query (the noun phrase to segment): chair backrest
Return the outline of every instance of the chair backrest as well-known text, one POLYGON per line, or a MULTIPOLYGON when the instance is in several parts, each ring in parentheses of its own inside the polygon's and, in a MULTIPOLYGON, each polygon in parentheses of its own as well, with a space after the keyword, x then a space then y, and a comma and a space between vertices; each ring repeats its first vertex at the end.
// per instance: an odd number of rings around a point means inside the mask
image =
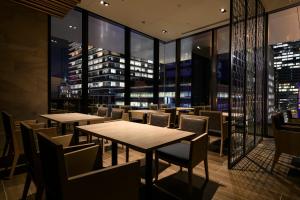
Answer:
POLYGON ((190 159, 189 159, 193 167, 196 166, 196 165, 207 157, 208 145, 208 141, 209 141, 207 132, 197 137, 192 140, 191 139, 190 150, 190 159))
POLYGON ((7 140, 10 142, 13 147, 15 153, 20 152, 22 152, 22 147, 19 140, 17 135, 16 134, 16 129, 12 115, 11 115, 4 111, 2 111, 2 117, 3 123, 6 139, 7 140))
POLYGON ((211 105, 206 105, 205 107, 204 105, 204 110, 209 111, 211 110, 211 105))
POLYGON ((205 116, 209 117, 210 122, 208 128, 210 130, 215 130, 222 131, 223 123, 223 119, 222 112, 220 111, 200 111, 200 113, 198 113, 202 116, 205 116))
POLYGON ((170 124, 175 125, 176 115, 176 108, 168 108, 164 109, 165 114, 166 113, 170 113, 170 124))
POLYGON ((156 104, 150 104, 149 107, 150 110, 158 110, 158 105, 156 104))
POLYGON ((13 123, 12 120, 12 116, 6 112, 4 111, 1 112, 3 124, 6 140, 12 140, 13 129, 12 124, 13 123))
POLYGON ((42 164, 42 169, 45 183, 46 191, 46 195, 47 199, 51 199, 62 200, 64 195, 65 188, 67 183, 67 178, 65 162, 64 163, 63 146, 57 143, 42 133, 37 133, 40 152, 40 156, 42 164))
POLYGON ((193 132, 197 134, 198 135, 202 135, 203 133, 207 133, 208 129, 208 117, 203 116, 187 115, 181 114, 180 116, 179 129, 186 131, 193 132))
POLYGON ((98 116, 103 117, 108 117, 108 108, 106 107, 99 107, 97 113, 98 116))
POLYGON ((287 117, 288 119, 292 119, 293 117, 292 118, 292 114, 291 110, 286 110, 287 117))
POLYGON ((194 115, 199 115, 200 111, 203 110, 204 110, 204 106, 193 106, 194 110, 194 115))
POLYGON ((131 106, 129 105, 124 105, 119 108, 123 109, 124 113, 128 113, 129 110, 131 110, 131 106))
POLYGON ((22 135, 23 144, 24 152, 26 157, 29 173, 31 173, 32 177, 33 177, 34 181, 42 180, 42 171, 41 162, 38 150, 37 138, 33 130, 30 126, 25 123, 21 122, 20 124, 22 135))
POLYGON ((169 107, 168 106, 167 104, 160 104, 160 109, 164 109, 169 107))
POLYGON ((152 125, 162 127, 169 127, 170 125, 170 118, 171 114, 169 113, 151 113, 149 119, 149 124, 152 125))
POLYGON ((113 108, 111 114, 111 119, 114 120, 118 119, 122 119, 123 113, 123 109, 121 109, 113 108))

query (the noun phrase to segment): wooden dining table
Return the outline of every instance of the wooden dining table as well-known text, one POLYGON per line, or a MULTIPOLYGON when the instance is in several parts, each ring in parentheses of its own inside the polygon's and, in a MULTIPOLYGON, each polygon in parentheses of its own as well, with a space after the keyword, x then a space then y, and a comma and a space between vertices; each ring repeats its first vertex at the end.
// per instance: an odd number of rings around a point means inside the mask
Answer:
MULTIPOLYGON (((74 127, 80 125, 79 124, 79 122, 85 122, 89 123, 92 121, 97 120, 101 121, 102 119, 103 121, 107 118, 93 115, 91 115, 80 113, 63 113, 59 114, 44 114, 40 115, 41 117, 46 119, 48 120, 48 124, 51 124, 51 121, 57 122, 57 123, 61 124, 62 129, 61 132, 63 134, 67 133, 66 132, 66 124, 72 124, 74 127)), ((74 135, 75 143, 78 143, 79 141, 79 132, 74 128, 74 135)))
POLYGON ((176 129, 172 129, 153 126, 147 124, 143 124, 125 121, 114 121, 105 123, 80 126, 75 127, 80 131, 98 137, 113 141, 112 142, 112 165, 117 165, 118 161, 117 156, 118 152, 118 143, 128 146, 128 147, 140 152, 145 153, 145 171, 146 193, 146 198, 151 200, 151 194, 153 182, 152 167, 153 158, 153 154, 154 150, 167 145, 175 143, 190 137, 194 135, 195 133, 183 131, 176 129))

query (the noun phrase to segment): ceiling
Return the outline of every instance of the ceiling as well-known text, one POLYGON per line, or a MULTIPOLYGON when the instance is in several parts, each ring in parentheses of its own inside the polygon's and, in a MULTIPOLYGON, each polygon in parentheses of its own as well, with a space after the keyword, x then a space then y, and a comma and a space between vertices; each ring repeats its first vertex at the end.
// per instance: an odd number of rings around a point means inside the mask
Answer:
MULTIPOLYGON (((169 41, 218 26, 229 23, 229 8, 230 0, 105 0, 111 5, 107 7, 100 4, 100 0, 82 0, 78 7, 80 7, 95 13, 99 15, 114 21, 164 41, 169 41), (224 13, 220 12, 219 8, 224 8, 228 11, 224 13), (167 30, 167 33, 162 33, 162 30, 167 30)), ((262 0, 267 12, 273 10, 295 3, 300 2, 300 0, 262 0)))

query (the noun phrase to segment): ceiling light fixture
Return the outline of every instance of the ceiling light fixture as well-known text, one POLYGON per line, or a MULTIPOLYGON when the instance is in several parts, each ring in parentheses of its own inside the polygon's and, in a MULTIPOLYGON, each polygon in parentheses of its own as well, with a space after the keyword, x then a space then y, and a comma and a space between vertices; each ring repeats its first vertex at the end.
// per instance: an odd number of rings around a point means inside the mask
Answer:
POLYGON ((221 13, 225 13, 226 11, 226 9, 225 8, 221 8, 220 11, 221 13))
POLYGON ((100 3, 100 4, 106 6, 107 8, 110 4, 108 2, 101 0, 100 3))
POLYGON ((167 30, 162 30, 162 33, 165 34, 167 33, 167 30))
POLYGON ((198 47, 196 48, 200 50, 202 48, 200 46, 196 46, 198 47))

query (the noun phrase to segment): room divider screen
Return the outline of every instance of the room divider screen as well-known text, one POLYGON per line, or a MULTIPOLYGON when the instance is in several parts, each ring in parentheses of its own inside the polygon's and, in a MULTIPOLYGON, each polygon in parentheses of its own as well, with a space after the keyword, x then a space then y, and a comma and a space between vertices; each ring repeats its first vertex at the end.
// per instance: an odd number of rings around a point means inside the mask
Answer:
POLYGON ((229 105, 229 116, 230 120, 229 129, 230 146, 229 151, 228 162, 229 168, 231 168, 250 151, 254 148, 257 143, 261 140, 263 120, 263 90, 264 56, 264 35, 265 31, 264 18, 264 8, 260 0, 231 0, 230 27, 230 52, 231 62, 230 66, 229 105))

